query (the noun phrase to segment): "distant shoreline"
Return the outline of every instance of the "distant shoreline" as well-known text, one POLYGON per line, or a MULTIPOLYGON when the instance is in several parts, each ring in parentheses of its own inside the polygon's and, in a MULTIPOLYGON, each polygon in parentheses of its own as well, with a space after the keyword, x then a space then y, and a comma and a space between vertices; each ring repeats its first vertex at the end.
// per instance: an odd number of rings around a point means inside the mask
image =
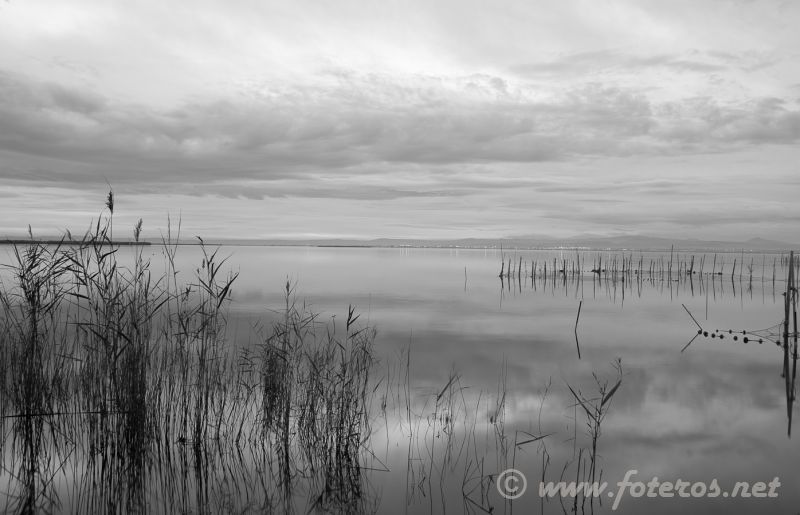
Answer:
MULTIPOLYGON (((42 239, 0 239, 0 245, 21 245, 34 244, 57 245, 65 245, 74 246, 86 243, 79 240, 42 239)), ((103 242, 104 245, 125 246, 149 246, 153 243, 149 241, 142 241, 138 242, 132 241, 113 241, 111 242, 103 242)))
MULTIPOLYGON (((545 241, 538 245, 534 242, 522 240, 485 240, 481 242, 468 240, 438 241, 417 241, 381 239, 360 242, 344 240, 340 242, 328 240, 277 240, 273 241, 253 240, 233 240, 229 241, 208 239, 202 242, 207 246, 240 247, 289 247, 359 249, 429 249, 452 250, 489 250, 510 253, 522 251, 603 252, 637 252, 658 253, 671 252, 773 254, 787 253, 791 250, 799 251, 798 245, 786 242, 763 241, 757 242, 703 242, 685 241, 665 242, 643 241, 640 246, 633 242, 611 242, 596 241, 559 243, 550 241, 545 241)), ((21 238, 0 238, 0 246, 27 245, 31 244, 77 246, 88 242, 73 239, 69 240, 50 237, 41 239, 21 238)), ((163 241, 144 240, 138 241, 123 240, 123 241, 104 241, 102 245, 109 245, 123 247, 148 247, 165 245, 163 241)), ((167 245, 188 246, 198 246, 202 243, 194 238, 176 242, 166 242, 167 245)))
MULTIPOLYGON (((382 241, 356 243, 352 242, 278 241, 271 242, 259 241, 219 241, 210 240, 203 242, 206 246, 239 247, 288 247, 362 249, 428 249, 451 250, 489 250, 510 253, 522 251, 603 252, 633 252, 662 253, 671 251, 670 245, 665 246, 645 245, 640 246, 620 245, 564 245, 550 244, 536 245, 507 242, 494 244, 468 244, 452 242, 409 243, 382 241)), ((684 246, 677 244, 671 247, 674 252, 732 253, 763 254, 781 254, 797 248, 789 243, 784 247, 747 247, 745 243, 740 246, 688 245, 684 246)), ((0 239, 0 245, 24 245, 35 244, 77 246, 84 243, 80 240, 42 239, 7 239, 0 239)), ((134 247, 139 246, 161 246, 165 242, 143 240, 138 242, 132 241, 122 241, 104 242, 103 245, 134 247)), ((200 242, 193 240, 167 243, 182 246, 200 246, 200 242)))

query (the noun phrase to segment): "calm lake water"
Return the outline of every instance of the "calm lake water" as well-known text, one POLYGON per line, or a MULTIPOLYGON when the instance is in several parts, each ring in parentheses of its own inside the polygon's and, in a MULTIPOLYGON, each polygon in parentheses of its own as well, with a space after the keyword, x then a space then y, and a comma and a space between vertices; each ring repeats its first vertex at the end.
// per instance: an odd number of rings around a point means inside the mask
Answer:
MULTIPOLYGON (((583 251, 580 274, 534 279, 524 273, 500 280, 501 251, 464 249, 265 247, 223 247, 227 268, 238 273, 228 319, 228 334, 240 347, 259 344, 252 327, 269 323, 283 304, 286 281, 324 319, 343 324, 352 303, 364 322, 377 328, 371 450, 364 463, 365 507, 382 513, 469 512, 563 513, 559 499, 542 500, 537 493, 543 473, 547 481, 576 480, 578 457, 588 457, 587 419, 569 387, 588 398, 597 397, 597 380, 612 387, 618 379, 615 363, 621 360, 621 385, 610 402, 597 444, 597 473, 614 493, 629 469, 638 471, 632 481, 717 481, 722 491, 731 490, 736 482, 781 481, 775 498, 637 498, 626 492, 614 513, 797 513, 800 497, 798 436, 788 437, 782 349, 772 343, 783 316, 786 269, 778 262, 774 286, 772 281, 773 255, 745 254, 745 264, 754 259, 752 282, 748 270, 730 275, 732 263, 740 254, 717 254, 716 271, 724 264, 723 276, 710 275, 712 254, 706 254, 705 273, 673 280, 603 281, 588 271, 598 255, 607 263, 619 252, 583 251), (512 465, 527 476, 528 490, 512 503, 500 497, 496 487, 497 475, 512 465), (724 339, 699 336, 681 353, 699 329, 686 308, 707 332, 723 331, 724 339), (763 330, 744 343, 741 331, 763 330), (547 437, 515 448, 514 443, 529 440, 531 435, 547 437), (409 405, 398 392, 409 391, 409 405)), ((576 251, 512 251, 504 251, 505 260, 546 263, 551 275, 553 258, 575 260, 576 251)), ((200 261, 197 247, 180 248, 178 268, 189 277, 200 261)), ((303 513, 320 507, 299 491, 294 509, 303 513)), ((664 259, 664 254, 631 251, 633 263, 664 259)), ((604 495, 594 511, 612 513, 613 498, 604 495)), ((153 266, 157 271, 162 258, 154 246, 153 266)), ((69 474, 57 479, 69 491, 69 474)), ((568 513, 573 509, 572 499, 563 500, 568 513)), ((576 509, 591 512, 589 500, 576 509)), ((0 485, 12 482, 5 470, 0 485)))

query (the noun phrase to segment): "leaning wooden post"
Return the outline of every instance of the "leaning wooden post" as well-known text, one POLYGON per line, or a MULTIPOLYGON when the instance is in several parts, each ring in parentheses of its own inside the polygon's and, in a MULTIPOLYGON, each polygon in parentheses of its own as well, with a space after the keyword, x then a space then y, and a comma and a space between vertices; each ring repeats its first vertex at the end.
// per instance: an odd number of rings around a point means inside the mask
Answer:
POLYGON ((789 373, 789 323, 792 288, 794 278, 793 253, 791 250, 789 258, 789 269, 787 281, 787 286, 785 294, 785 315, 783 331, 783 343, 784 357, 783 376, 785 379, 785 383, 787 403, 787 415, 789 422, 788 432, 791 436, 792 403, 793 399, 792 384, 792 380, 789 373))
POLYGON ((791 297, 794 274, 792 263, 793 263, 793 251, 790 251, 789 266, 787 282, 787 286, 785 294, 785 303, 784 335, 784 350, 788 352, 789 335, 790 313, 791 297))
POLYGON ((582 304, 582 299, 579 303, 579 306, 577 314, 574 332, 576 341, 576 343, 578 358, 581 359, 581 353, 577 332, 578 325, 582 304))
MULTIPOLYGON (((796 309, 797 305, 797 293, 796 278, 794 272, 790 271, 791 277, 792 277, 790 289, 792 294, 792 307, 793 329, 793 363, 792 370, 791 393, 792 402, 795 400, 795 383, 797 366, 798 352, 798 340, 797 317, 796 309)), ((793 254, 789 261, 793 263, 793 254)))

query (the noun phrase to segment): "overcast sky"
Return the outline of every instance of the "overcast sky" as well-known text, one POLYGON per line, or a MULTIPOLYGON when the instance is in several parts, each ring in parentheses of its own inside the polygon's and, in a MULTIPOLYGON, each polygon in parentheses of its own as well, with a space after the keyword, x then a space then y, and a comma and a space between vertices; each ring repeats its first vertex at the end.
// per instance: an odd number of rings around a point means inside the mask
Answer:
POLYGON ((39 235, 82 231, 101 210, 108 183, 117 193, 116 228, 144 218, 145 236, 157 237, 169 214, 182 217, 184 232, 209 237, 298 238, 321 237, 395 237, 428 238, 493 237, 532 234, 555 236, 634 234, 740 240, 756 237, 800 241, 800 2, 726 0, 446 1, 162 1, 11 0, 0 6, 0 234, 23 235, 29 223, 39 235))

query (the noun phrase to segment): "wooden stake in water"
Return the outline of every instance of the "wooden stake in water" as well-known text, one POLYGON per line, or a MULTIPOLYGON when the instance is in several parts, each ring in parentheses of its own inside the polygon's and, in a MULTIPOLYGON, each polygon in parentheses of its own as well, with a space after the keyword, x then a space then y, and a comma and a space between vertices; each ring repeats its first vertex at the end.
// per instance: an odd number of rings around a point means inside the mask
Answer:
POLYGON ((791 396, 793 402, 795 399, 795 384, 798 355, 798 339, 797 316, 796 307, 797 309, 797 289, 795 276, 792 273, 792 284, 791 288, 792 294, 792 307, 793 329, 793 364, 792 373, 791 396))
POLYGON ((742 249, 741 258, 741 264, 740 269, 739 280, 741 283, 742 277, 742 270, 744 266, 744 249, 742 249))
POLYGON ((670 260, 668 272, 668 280, 671 281, 672 269, 673 255, 674 245, 671 246, 670 256, 670 260))
POLYGON ((577 331, 580 314, 582 305, 582 299, 579 303, 579 308, 577 314, 574 332, 575 334, 576 344, 578 356, 579 359, 581 359, 581 353, 578 338, 577 331))
POLYGON ((773 261, 773 269, 772 280, 773 294, 774 292, 775 283, 776 271, 776 259, 774 256, 773 261))
POLYGON ((787 288, 785 294, 785 314, 783 336, 783 344, 784 356, 783 375, 785 382, 787 403, 788 431, 788 435, 791 436, 792 406, 793 401, 792 380, 789 371, 789 330, 791 298, 794 281, 794 266, 793 251, 790 251, 789 260, 789 267, 787 283, 787 288))

